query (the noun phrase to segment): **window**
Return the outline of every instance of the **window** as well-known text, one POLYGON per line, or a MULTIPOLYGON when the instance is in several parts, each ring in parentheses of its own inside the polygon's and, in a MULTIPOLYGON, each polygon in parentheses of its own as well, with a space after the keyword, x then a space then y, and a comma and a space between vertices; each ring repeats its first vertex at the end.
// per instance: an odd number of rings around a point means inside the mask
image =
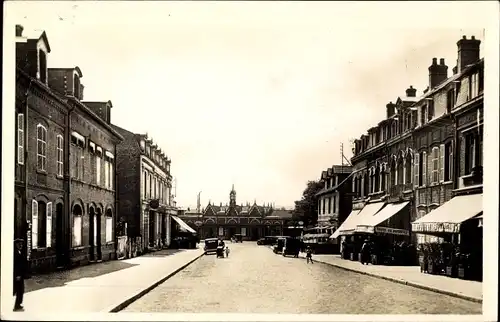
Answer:
POLYGON ((89 151, 91 154, 95 154, 96 146, 94 142, 89 141, 89 151))
POLYGON ((40 76, 40 80, 41 82, 46 84, 47 82, 47 61, 46 54, 43 50, 39 50, 39 60, 40 76))
POLYGON ((113 240, 113 234, 112 236, 113 228, 113 222, 112 213, 110 209, 109 208, 106 212, 105 232, 105 239, 106 243, 112 242, 113 240))
POLYGON ((395 186, 397 183, 396 178, 397 174, 396 167, 396 162, 397 161, 393 160, 391 165, 390 172, 390 182, 391 186, 395 186))
POLYGON ((24 163, 24 114, 20 113, 17 116, 17 163, 23 165, 24 163))
POLYGON ((110 180, 109 167, 110 162, 106 159, 104 160, 105 184, 105 188, 108 189, 109 189, 110 185, 109 178, 110 180))
POLYGON ((455 105, 455 97, 454 90, 452 89, 447 91, 447 113, 451 113, 451 111, 455 105))
POLYGON ((420 161, 420 153, 415 153, 414 158, 414 174, 415 178, 414 185, 416 187, 420 186, 422 184, 421 177, 421 165, 419 161, 420 161))
POLYGON ((101 158, 98 156, 96 156, 96 185, 98 185, 98 186, 102 183, 100 182, 101 176, 101 158))
POLYGON ((63 175, 63 156, 64 158, 63 149, 63 139, 62 135, 57 135, 57 176, 62 177, 63 175))
POLYGON ((405 184, 410 184, 412 181, 412 159, 410 154, 409 153, 405 160, 405 184))
POLYGON ((332 206, 331 208, 332 199, 331 198, 327 198, 328 206, 328 214, 330 214, 332 209, 331 210, 332 206))
POLYGON ((52 215, 51 217, 52 209, 52 203, 46 203, 42 201, 32 200, 32 245, 33 249, 49 247, 47 242, 47 238, 51 233, 47 227, 49 221, 51 226, 52 215), (50 211, 50 219, 48 219, 48 214, 50 211))
POLYGON ((425 186, 426 184, 427 186, 427 154, 424 150, 421 155, 421 164, 422 162, 421 171, 421 185, 425 186))
POLYGON ((322 214, 325 214, 326 202, 324 201, 326 201, 323 197, 322 202, 322 214))
POLYGON ((479 143, 478 152, 478 165, 483 166, 483 135, 482 130, 478 137, 478 145, 479 143))
POLYGON ((333 213, 336 213, 336 202, 337 198, 336 200, 336 195, 334 195, 333 198, 333 213))
POLYGON ((443 165, 444 169, 443 179, 445 182, 450 181, 452 180, 453 166, 453 157, 452 146, 452 142, 449 142, 444 145, 444 161, 443 159, 444 164, 443 165))
MULTIPOLYGON (((82 245, 82 216, 83 214, 82 209, 79 205, 75 205, 73 208, 73 236, 72 245, 73 247, 77 247, 82 245)), ((96 218, 95 215, 94 218, 96 218)))
POLYGON ((427 106, 422 106, 421 111, 420 120, 420 124, 423 125, 427 123, 427 106))
POLYGON ((471 173, 473 168, 475 167, 475 151, 476 153, 475 145, 475 141, 474 134, 467 134, 465 138, 465 173, 466 175, 471 173))
POLYGON ((241 227, 241 234, 242 236, 246 236, 246 227, 241 227))
POLYGON ((143 181, 142 183, 143 187, 142 191, 143 189, 143 198, 146 199, 147 199, 147 180, 148 174, 147 176, 147 171, 144 171, 143 174, 143 181))
POLYGON ((434 116, 434 102, 433 100, 429 100, 428 103, 427 111, 428 115, 428 121, 431 121, 434 116))
POLYGON ((438 147, 434 147, 432 150, 432 182, 433 184, 438 182, 439 180, 439 155, 439 149, 438 147))
POLYGON ((479 90, 479 73, 476 72, 469 77, 469 99, 472 99, 478 96, 479 90))
POLYGON ((149 174, 149 197, 152 198, 153 198, 153 178, 152 174, 149 174))
POLYGON ((403 159, 400 159, 398 163, 397 170, 397 184, 399 185, 404 184, 404 170, 403 159))
POLYGON ((74 97, 78 98, 79 100, 80 96, 80 81, 78 75, 75 74, 74 77, 74 97))
POLYGON ((163 202, 163 184, 160 180, 159 182, 159 194, 158 199, 163 202))
POLYGON ((109 188, 110 190, 114 190, 114 171, 113 160, 112 158, 108 165, 109 169, 108 171, 109 175, 109 188))
POLYGON ((46 156, 47 150, 46 152, 47 136, 47 130, 43 125, 39 124, 37 126, 37 166, 38 170, 42 171, 46 171, 46 156))
POLYGON ((53 212, 52 202, 48 202, 46 205, 46 246, 47 248, 52 247, 52 210, 53 212))

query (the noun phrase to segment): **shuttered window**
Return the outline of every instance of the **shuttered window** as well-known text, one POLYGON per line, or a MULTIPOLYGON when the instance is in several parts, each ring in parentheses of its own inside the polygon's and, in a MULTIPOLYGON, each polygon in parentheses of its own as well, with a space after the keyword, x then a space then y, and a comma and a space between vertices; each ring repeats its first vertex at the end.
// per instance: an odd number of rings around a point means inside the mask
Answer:
POLYGON ((439 182, 444 182, 445 174, 445 165, 446 167, 445 160, 445 145, 443 144, 441 144, 439 148, 439 182))
POLYGON ((112 234, 113 223, 113 219, 112 217, 108 215, 106 218, 105 239, 107 243, 113 241, 112 234))
POLYGON ((46 171, 46 156, 47 150, 46 152, 47 138, 47 130, 43 125, 39 124, 37 126, 37 166, 38 170, 42 171, 46 171))
POLYGON ((32 225, 31 229, 32 237, 32 248, 34 249, 38 248, 38 203, 36 200, 32 200, 32 217, 31 215, 32 225))
POLYGON ((57 176, 63 177, 63 156, 64 158, 63 149, 63 138, 61 135, 57 135, 57 176))
POLYGON ((81 246, 82 242, 82 216, 80 215, 74 215, 73 220, 73 247, 76 247, 81 246))
POLYGON ((432 182, 433 184, 438 182, 439 180, 439 155, 439 149, 438 147, 434 147, 432 150, 432 182))
POLYGON ((51 240, 52 242, 52 211, 53 209, 52 204, 53 206, 52 202, 48 202, 46 206, 46 247, 52 247, 51 240))
POLYGON ((417 187, 420 185, 420 175, 419 171, 420 167, 419 157, 420 157, 419 153, 415 153, 414 158, 415 159, 414 164, 414 176, 415 180, 414 182, 414 186, 417 187))
POLYGON ((424 150, 424 152, 422 152, 422 158, 421 163, 422 161, 422 185, 427 185, 427 154, 424 150))

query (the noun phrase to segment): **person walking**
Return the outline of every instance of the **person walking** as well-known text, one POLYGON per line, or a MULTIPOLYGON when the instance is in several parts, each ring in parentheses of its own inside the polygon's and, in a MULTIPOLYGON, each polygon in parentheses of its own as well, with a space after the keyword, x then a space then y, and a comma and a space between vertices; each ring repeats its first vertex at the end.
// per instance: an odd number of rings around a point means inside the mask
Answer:
POLYGON ((23 253, 24 240, 19 238, 14 240, 14 276, 13 293, 16 297, 15 302, 14 311, 23 311, 23 307, 22 305, 23 301, 24 289, 24 282, 26 274, 27 266, 27 262, 24 254, 23 253))
POLYGON ((312 265, 314 263, 312 259, 312 250, 310 246, 307 246, 306 251, 306 260, 308 264, 310 261, 312 265))
POLYGON ((230 252, 230 250, 228 246, 226 246, 225 249, 226 257, 228 257, 230 252))
POLYGON ((370 249, 369 251, 370 246, 369 245, 369 241, 365 239, 361 249, 361 262, 364 266, 365 262, 368 266, 369 261, 368 259, 370 255, 370 249))

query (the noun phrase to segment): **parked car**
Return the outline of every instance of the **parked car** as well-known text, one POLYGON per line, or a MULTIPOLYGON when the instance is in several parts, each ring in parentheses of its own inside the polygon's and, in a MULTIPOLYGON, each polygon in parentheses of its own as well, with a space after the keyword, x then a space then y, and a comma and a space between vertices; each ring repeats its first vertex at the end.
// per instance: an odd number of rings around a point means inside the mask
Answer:
POLYGON ((217 248, 219 243, 219 239, 217 238, 207 238, 206 240, 205 238, 205 243, 204 250, 205 254, 214 253, 218 252, 217 251, 217 248))
POLYGON ((276 239, 276 237, 272 236, 266 236, 264 237, 259 239, 257 242, 258 245, 273 245, 275 243, 276 239))
POLYGON ((282 251, 282 255, 284 256, 291 255, 298 256, 301 246, 301 240, 297 238, 290 237, 286 237, 288 238, 285 238, 284 246, 282 251))
POLYGON ((275 246, 274 244, 273 252, 277 254, 282 252, 285 244, 286 238, 284 237, 279 237, 278 239, 277 237, 277 242, 275 246))
POLYGON ((233 241, 236 243, 240 242, 241 244, 243 240, 242 236, 243 237, 241 234, 240 234, 235 234, 233 237, 233 241))

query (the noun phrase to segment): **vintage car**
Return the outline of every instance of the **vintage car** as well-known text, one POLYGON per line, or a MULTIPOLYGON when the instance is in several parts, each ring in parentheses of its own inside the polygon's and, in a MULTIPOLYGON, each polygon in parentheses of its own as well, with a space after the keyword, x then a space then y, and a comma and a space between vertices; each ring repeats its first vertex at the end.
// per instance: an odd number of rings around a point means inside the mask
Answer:
POLYGON ((285 256, 289 255, 298 256, 300 251, 301 245, 301 240, 298 238, 290 237, 286 237, 288 238, 285 238, 284 246, 282 251, 282 255, 285 256))
POLYGON ((274 236, 266 236, 262 238, 261 238, 257 241, 257 245, 272 245, 276 243, 276 237, 274 236))
POLYGON ((277 241, 273 248, 273 252, 277 254, 282 252, 285 244, 286 238, 287 237, 281 237, 281 236, 277 238, 277 241))
POLYGON ((240 242, 241 244, 243 241, 243 236, 240 234, 235 234, 233 237, 233 241, 236 243, 240 242))
POLYGON ((219 239, 217 238, 208 238, 204 240, 205 244, 204 249, 205 254, 214 253, 218 252, 217 251, 217 248, 219 244, 219 239))

